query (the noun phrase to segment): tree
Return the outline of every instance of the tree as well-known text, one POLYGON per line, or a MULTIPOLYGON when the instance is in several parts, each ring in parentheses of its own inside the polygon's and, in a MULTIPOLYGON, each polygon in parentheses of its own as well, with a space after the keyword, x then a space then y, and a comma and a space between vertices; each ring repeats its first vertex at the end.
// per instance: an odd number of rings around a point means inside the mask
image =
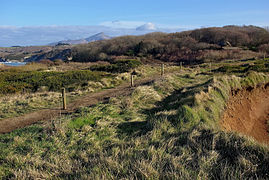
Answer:
POLYGON ((268 55, 269 53, 269 44, 264 44, 260 46, 259 47, 259 51, 263 53, 264 55, 264 60, 267 53, 268 55))

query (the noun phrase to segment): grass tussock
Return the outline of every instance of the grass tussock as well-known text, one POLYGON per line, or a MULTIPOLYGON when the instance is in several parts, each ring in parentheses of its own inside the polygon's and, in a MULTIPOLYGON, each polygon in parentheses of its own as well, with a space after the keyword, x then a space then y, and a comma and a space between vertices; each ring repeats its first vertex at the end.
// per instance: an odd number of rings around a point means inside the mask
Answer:
POLYGON ((22 94, 0 97, 0 120, 5 118, 17 116, 33 111, 46 108, 58 106, 59 107, 61 106, 61 102, 60 100, 61 96, 60 93, 54 92, 47 92, 43 93, 22 94))

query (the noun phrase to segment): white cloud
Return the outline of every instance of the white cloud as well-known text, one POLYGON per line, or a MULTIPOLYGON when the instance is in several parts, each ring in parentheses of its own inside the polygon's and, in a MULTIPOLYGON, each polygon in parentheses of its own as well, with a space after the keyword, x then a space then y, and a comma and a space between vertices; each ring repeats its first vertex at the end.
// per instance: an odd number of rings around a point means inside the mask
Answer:
POLYGON ((112 37, 116 36, 129 35, 141 35, 151 31, 174 32, 183 30, 178 28, 173 29, 169 28, 162 28, 160 25, 160 28, 158 24, 156 29, 154 24, 141 21, 114 21, 112 22, 105 22, 100 25, 96 26, 54 26, 56 25, 48 26, 32 26, 24 27, 4 26, 0 26, 0 46, 9 46, 20 45, 24 46, 33 45, 45 45, 50 43, 69 39, 73 40, 90 37, 91 36, 98 33, 103 32, 107 35, 112 37), (137 31, 136 28, 144 25, 148 25, 147 29, 137 31))
POLYGON ((147 24, 143 24, 143 25, 136 28, 136 30, 143 31, 153 31, 157 30, 157 29, 155 25, 156 24, 150 23, 145 23, 147 24))
POLYGON ((142 25, 148 22, 138 21, 121 21, 117 20, 115 21, 108 21, 100 23, 100 25, 105 26, 107 26, 113 28, 122 28, 133 29, 137 28, 137 27, 142 25))

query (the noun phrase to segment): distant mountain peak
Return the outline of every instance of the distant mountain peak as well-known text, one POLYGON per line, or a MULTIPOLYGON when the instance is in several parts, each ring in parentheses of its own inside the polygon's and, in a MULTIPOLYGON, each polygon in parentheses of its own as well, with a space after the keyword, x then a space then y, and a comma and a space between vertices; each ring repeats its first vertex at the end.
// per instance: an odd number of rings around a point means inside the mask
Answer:
POLYGON ((104 32, 100 32, 100 33, 94 35, 84 39, 89 42, 103 40, 111 39, 111 37, 106 35, 104 32))
POLYGON ((71 45, 78 44, 85 44, 90 42, 104 40, 111 39, 111 37, 106 35, 104 32, 100 32, 100 33, 95 34, 87 38, 74 40, 67 40, 61 41, 54 43, 48 44, 51 45, 56 45, 67 44, 71 45))
POLYGON ((96 34, 94 35, 105 35, 105 33, 103 32, 101 32, 96 34))
POLYGON ((153 31, 157 29, 155 25, 156 24, 151 23, 147 23, 143 25, 136 28, 136 30, 141 31, 153 31))

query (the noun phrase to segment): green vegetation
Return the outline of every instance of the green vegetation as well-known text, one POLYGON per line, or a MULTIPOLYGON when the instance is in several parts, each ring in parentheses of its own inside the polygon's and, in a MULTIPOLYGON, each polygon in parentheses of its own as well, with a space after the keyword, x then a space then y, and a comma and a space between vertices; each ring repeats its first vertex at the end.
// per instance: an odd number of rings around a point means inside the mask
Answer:
MULTIPOLYGON (((2 78, 2 89, 9 94, 0 94, 0 119, 17 116, 34 111, 46 108, 56 107, 60 108, 62 106, 60 98, 59 87, 57 81, 62 81, 58 83, 65 85, 69 102, 85 94, 99 91, 103 89, 112 88, 130 80, 130 76, 129 72, 114 74, 99 72, 92 72, 88 70, 80 70, 70 71, 70 66, 78 68, 85 68, 85 64, 72 63, 70 64, 64 64, 60 67, 56 66, 66 71, 59 70, 60 72, 54 69, 54 71, 48 70, 49 67, 43 64, 33 63, 22 67, 15 67, 2 70, 1 74, 3 74, 2 78), (69 76, 72 80, 68 81, 65 77, 71 74, 76 74, 79 76, 69 76), (34 83, 36 84, 36 89, 32 88, 34 83), (86 73, 86 77, 82 74, 76 72, 86 73), (45 77, 50 80, 50 81, 46 81, 45 77), (52 86, 48 86, 50 82, 51 82, 52 86), (53 89, 48 87, 57 87, 53 89), (92 74, 97 76, 89 76, 92 74), (11 81, 3 81, 7 79, 11 81), (25 88, 27 84, 29 88, 25 88), (16 86, 17 84, 22 86, 16 86), (9 87, 10 89, 4 88, 9 87), (39 80, 43 78, 40 82, 39 80)), ((139 79, 154 75, 159 73, 159 69, 146 65, 137 67, 135 71, 137 75, 135 79, 139 79)), ((133 67, 136 67, 137 61, 140 65, 139 61, 133 60, 127 60, 133 62, 129 64, 133 67)), ((168 71, 174 71, 179 68, 171 67, 168 71)), ((119 62, 125 62, 124 60, 119 62)))
POLYGON ((38 93, 29 93, 23 94, 5 95, 7 96, 0 97, 0 120, 5 118, 18 116, 23 114, 42 109, 46 108, 55 107, 61 107, 61 103, 60 98, 61 98, 61 94, 57 92, 40 92, 38 93))
POLYGON ((48 91, 59 91, 63 87, 64 87, 71 91, 79 87, 87 85, 88 81, 100 82, 104 78, 111 78, 116 77, 110 73, 122 73, 130 71, 132 69, 136 68, 142 64, 139 60, 118 60, 109 65, 94 65, 89 68, 93 71, 87 70, 76 70, 60 72, 56 71, 46 71, 47 66, 43 64, 32 64, 25 66, 25 68, 20 67, 16 68, 7 69, 0 72, 0 94, 8 94, 22 92, 35 92, 42 88, 48 91), (106 71, 104 72, 95 72, 97 71, 106 71), (108 71, 109 73, 104 73, 108 71))
POLYGON ((153 33, 140 36, 126 36, 114 38, 110 40, 94 42, 87 44, 79 45, 72 48, 73 61, 82 62, 110 61, 118 57, 125 57, 129 58, 138 57, 150 59, 156 59, 164 61, 179 62, 183 62, 186 64, 196 64, 206 62, 217 62, 229 59, 247 59, 255 57, 262 57, 268 55, 269 39, 269 32, 262 28, 253 26, 225 26, 221 28, 205 28, 177 33, 165 34, 167 33, 153 33))
POLYGON ((111 75, 105 73, 88 71, 87 70, 83 71, 82 70, 63 72, 41 72, 37 71, 27 72, 14 71, 10 70, 11 71, 0 72, 0 93, 5 94, 21 92, 24 90, 28 91, 35 92, 42 87, 46 87, 50 91, 59 91, 63 87, 70 89, 80 86, 89 81, 100 81, 103 77, 108 77, 111 75))
POLYGON ((267 59, 263 60, 254 61, 251 63, 247 63, 239 65, 235 65, 229 64, 231 65, 226 65, 222 66, 216 70, 215 71, 217 72, 230 73, 245 73, 250 71, 263 72, 269 72, 269 59, 267 59))
POLYGON ((94 65, 90 67, 90 70, 95 71, 103 71, 113 73, 122 73, 130 71, 130 70, 135 68, 141 65, 142 63, 138 60, 133 59, 129 60, 118 60, 111 63, 113 64, 107 65, 94 65))
POLYGON ((69 127, 73 128, 80 129, 84 126, 87 125, 93 125, 95 124, 95 120, 88 115, 89 116, 85 116, 76 118, 70 122, 69 127))
POLYGON ((144 85, 134 88, 129 96, 123 95, 111 98, 106 103, 102 103, 89 107, 83 107, 71 114, 63 115, 48 122, 42 122, 5 134, 0 134, 0 178, 5 179, 161 179, 268 179, 269 159, 268 145, 259 144, 253 139, 234 133, 228 133, 221 130, 219 125, 221 116, 227 105, 231 91, 252 87, 269 82, 269 59, 259 60, 254 59, 268 55, 269 32, 261 28, 252 26, 226 26, 222 28, 206 28, 172 34, 154 33, 141 36, 127 36, 75 46, 70 49, 56 49, 45 54, 39 53, 34 59, 44 58, 42 67, 37 65, 25 66, 26 71, 21 68, 5 69, 0 72, 0 118, 15 116, 37 109, 56 105, 58 101, 60 88, 65 87, 73 93, 92 92, 117 85, 124 81, 128 81, 130 76, 129 72, 134 68, 138 78, 160 75, 160 66, 140 66, 141 62, 135 59, 140 58, 143 63, 153 59, 178 63, 184 62, 184 68, 174 67, 166 67, 164 76, 144 85), (56 70, 66 68, 62 61, 50 62, 60 57, 68 57, 72 55, 73 61, 82 62, 108 61, 110 64, 90 66, 76 65, 86 70, 69 69, 60 72, 56 70), (10 93, 17 93, 16 96, 2 96, 10 93), (38 94, 39 90, 46 92, 38 94), (27 93, 21 95, 22 90, 27 93))
POLYGON ((253 140, 240 136, 235 133, 226 133, 217 128, 221 114, 226 105, 230 91, 234 88, 239 89, 250 86, 254 87, 258 84, 269 82, 269 76, 261 73, 254 72, 243 74, 239 77, 218 75, 214 76, 210 73, 201 73, 205 69, 186 69, 168 74, 150 84, 135 88, 131 95, 111 98, 108 103, 100 103, 95 106, 78 109, 76 113, 58 118, 52 121, 30 126, 4 135, 0 135, 0 176, 4 179, 16 178, 21 179, 104 179, 256 179, 264 179, 268 178, 269 156, 268 147, 260 145, 253 140))

